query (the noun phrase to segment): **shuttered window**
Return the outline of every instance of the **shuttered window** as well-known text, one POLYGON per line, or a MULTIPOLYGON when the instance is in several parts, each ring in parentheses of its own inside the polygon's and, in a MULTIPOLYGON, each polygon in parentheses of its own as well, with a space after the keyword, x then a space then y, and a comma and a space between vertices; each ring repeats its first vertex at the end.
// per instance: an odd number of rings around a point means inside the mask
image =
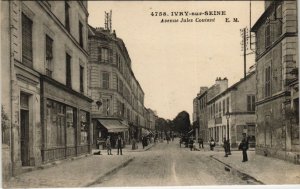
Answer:
POLYGON ((271 44, 271 28, 269 19, 266 23, 265 28, 265 48, 268 48, 271 44))
POLYGON ((69 13, 70 15, 70 8, 69 4, 65 1, 65 28, 68 29, 66 30, 70 32, 70 20, 69 15, 70 17, 69 13))
POLYGON ((84 67, 80 65, 80 92, 84 92, 84 67))
POLYGON ((53 61, 52 63, 53 57, 53 41, 47 34, 46 36, 46 63, 45 67, 47 68, 45 68, 46 74, 47 76, 52 77, 53 67, 53 61))
POLYGON ((32 67, 33 63, 32 64, 33 56, 32 39, 32 26, 33 22, 23 13, 22 14, 22 63, 27 66, 30 67, 32 67))
POLYGON ((265 97, 267 97, 271 96, 271 68, 269 65, 265 70, 265 97))
POLYGON ((254 110, 255 112, 255 95, 247 95, 247 111, 253 112, 254 110))
POLYGON ((83 25, 79 20, 79 43, 82 48, 83 46, 83 25))
POLYGON ((71 74, 71 57, 70 55, 66 53, 66 86, 70 88, 72 87, 71 74))
POLYGON ((105 89, 109 89, 109 73, 105 72, 103 72, 102 75, 102 87, 105 89))

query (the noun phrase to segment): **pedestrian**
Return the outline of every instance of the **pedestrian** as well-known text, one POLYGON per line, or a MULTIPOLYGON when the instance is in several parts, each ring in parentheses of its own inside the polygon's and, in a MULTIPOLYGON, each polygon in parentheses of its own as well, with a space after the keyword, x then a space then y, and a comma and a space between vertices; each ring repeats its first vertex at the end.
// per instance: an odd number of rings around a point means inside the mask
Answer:
POLYGON ((210 146, 210 150, 213 151, 215 146, 215 142, 213 138, 211 137, 210 141, 209 142, 210 146))
POLYGON ((248 161, 247 153, 248 147, 248 141, 246 137, 246 135, 247 134, 243 133, 243 138, 239 146, 239 150, 242 150, 243 159, 242 162, 244 162, 248 161))
POLYGON ((132 150, 135 150, 136 148, 136 141, 134 137, 132 137, 132 150))
POLYGON ((146 145, 146 139, 144 135, 142 138, 142 142, 143 150, 146 145))
POLYGON ((189 145, 191 152, 193 149, 194 145, 194 141, 191 137, 189 140, 189 145))
POLYGON ((170 139, 169 135, 166 136, 167 144, 169 144, 170 139))
POLYGON ((179 143, 180 143, 180 147, 181 149, 182 139, 181 137, 179 143))
POLYGON ((116 142, 117 144, 117 155, 120 155, 118 154, 122 155, 123 141, 123 140, 119 134, 116 142))
POLYGON ((224 157, 228 157, 228 142, 224 136, 223 143, 223 144, 225 155, 224 157))
POLYGON ((203 143, 203 139, 201 138, 198 139, 199 147, 200 148, 204 148, 203 143))
POLYGON ((110 136, 108 136, 106 142, 106 146, 108 155, 113 155, 111 152, 111 141, 110 136))

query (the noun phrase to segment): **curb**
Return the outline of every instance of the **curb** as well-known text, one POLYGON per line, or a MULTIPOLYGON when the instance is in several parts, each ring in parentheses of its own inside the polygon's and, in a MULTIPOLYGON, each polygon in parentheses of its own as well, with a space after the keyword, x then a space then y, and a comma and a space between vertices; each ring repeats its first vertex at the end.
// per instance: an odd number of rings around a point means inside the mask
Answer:
POLYGON ((118 165, 110 170, 108 172, 104 173, 95 179, 95 180, 85 184, 82 186, 80 187, 88 187, 95 184, 100 183, 101 183, 104 178, 108 176, 113 174, 122 168, 127 166, 128 164, 134 160, 134 157, 132 157, 123 163, 119 165, 118 165))
POLYGON ((234 168, 218 159, 219 158, 214 157, 214 155, 210 155, 210 158, 214 159, 215 161, 219 161, 218 162, 223 164, 224 166, 225 164, 225 170, 229 172, 234 175, 236 175, 242 179, 243 180, 247 181, 248 184, 254 184, 265 185, 265 183, 264 183, 250 175, 240 171, 234 168))

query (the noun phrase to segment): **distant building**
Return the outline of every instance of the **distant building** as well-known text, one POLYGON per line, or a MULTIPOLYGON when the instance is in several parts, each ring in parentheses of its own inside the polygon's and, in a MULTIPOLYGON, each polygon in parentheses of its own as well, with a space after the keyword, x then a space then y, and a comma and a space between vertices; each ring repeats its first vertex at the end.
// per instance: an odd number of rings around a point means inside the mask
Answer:
POLYGON ((9 146, 10 154, 3 161, 3 172, 6 176, 17 175, 26 169, 23 168, 38 166, 45 163, 78 155, 90 153, 91 138, 90 115, 90 108, 92 99, 88 97, 89 93, 87 83, 87 63, 88 59, 87 46, 87 20, 88 14, 86 1, 1 1, 1 31, 2 103, 3 110, 7 115, 6 128, 2 130, 3 144, 9 146))
POLYGON ((247 76, 220 93, 211 98, 207 102, 207 113, 209 136, 215 140, 217 144, 223 144, 223 138, 230 139, 231 147, 236 147, 241 142, 243 133, 247 134, 252 145, 254 148, 255 142, 255 72, 250 72, 247 76))
POLYGON ((256 33, 256 68, 257 72, 256 79, 256 118, 257 122, 256 133, 256 153, 268 156, 272 156, 298 163, 300 163, 299 112, 299 101, 298 92, 299 88, 298 77, 299 64, 298 43, 297 1, 266 1, 265 6, 265 10, 261 16, 257 21, 252 28, 252 32, 256 33))
POLYGON ((112 138, 116 138, 118 134, 122 135, 126 142, 129 142, 132 137, 140 139, 144 128, 146 127, 146 122, 144 112, 144 93, 131 68, 131 60, 123 40, 117 37, 116 33, 106 28, 94 28, 90 26, 89 29, 89 77, 90 75, 89 87, 91 91, 92 98, 94 101, 92 105, 92 119, 94 131, 94 146, 96 145, 97 139, 104 140, 109 134, 112 138))
POLYGON ((192 120, 193 118, 192 123, 193 133, 194 133, 196 141, 198 140, 199 134, 199 101, 197 97, 196 96, 193 100, 193 113, 192 120))
POLYGON ((206 143, 209 139, 208 127, 207 120, 207 95, 208 87, 200 87, 200 91, 198 95, 197 95, 199 110, 198 116, 199 118, 199 137, 203 139, 206 143))

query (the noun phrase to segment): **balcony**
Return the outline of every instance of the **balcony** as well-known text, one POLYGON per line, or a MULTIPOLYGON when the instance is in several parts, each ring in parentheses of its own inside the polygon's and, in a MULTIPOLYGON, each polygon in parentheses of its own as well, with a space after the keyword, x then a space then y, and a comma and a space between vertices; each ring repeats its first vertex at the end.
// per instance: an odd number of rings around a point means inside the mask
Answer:
POLYGON ((217 117, 219 118, 215 118, 215 124, 221 124, 222 122, 222 117, 217 117))

